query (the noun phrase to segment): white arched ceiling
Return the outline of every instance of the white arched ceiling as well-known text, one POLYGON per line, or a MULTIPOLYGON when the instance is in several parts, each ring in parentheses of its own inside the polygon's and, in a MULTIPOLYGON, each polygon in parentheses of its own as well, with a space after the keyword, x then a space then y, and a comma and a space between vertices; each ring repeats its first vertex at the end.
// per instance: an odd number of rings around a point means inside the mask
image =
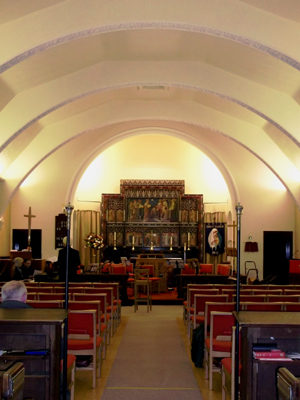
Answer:
MULTIPOLYGON (((87 143, 93 137, 95 149, 102 149, 120 139, 124 133, 139 127, 163 127, 172 130, 204 150, 209 149, 217 165, 223 166, 223 173, 234 188, 234 172, 223 164, 220 150, 216 144, 220 135, 228 141, 237 143, 264 163, 282 181, 300 208, 300 158, 299 154, 300 47, 300 10, 298 1, 265 0, 261 6, 258 0, 241 1, 233 0, 188 0, 184 2, 171 0, 146 2, 139 0, 113 2, 90 0, 88 6, 85 0, 59 1, 19 1, 15 3, 0 0, 0 35, 1 41, 0 74, 0 171, 1 177, 0 214, 24 179, 47 157, 70 141, 85 135, 87 143)), ((92 149, 81 162, 85 164, 92 154, 92 149)))

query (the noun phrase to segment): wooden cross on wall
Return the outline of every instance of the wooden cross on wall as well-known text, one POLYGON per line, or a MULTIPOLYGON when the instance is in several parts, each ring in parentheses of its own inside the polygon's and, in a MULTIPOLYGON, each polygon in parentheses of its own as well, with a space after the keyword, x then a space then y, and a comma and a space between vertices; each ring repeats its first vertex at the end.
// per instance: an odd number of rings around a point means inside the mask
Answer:
POLYGON ((23 216, 27 218, 28 218, 28 245, 27 249, 30 250, 31 250, 31 245, 30 247, 31 241, 31 219, 36 217, 36 215, 33 215, 31 212, 31 207, 29 207, 28 214, 23 216))

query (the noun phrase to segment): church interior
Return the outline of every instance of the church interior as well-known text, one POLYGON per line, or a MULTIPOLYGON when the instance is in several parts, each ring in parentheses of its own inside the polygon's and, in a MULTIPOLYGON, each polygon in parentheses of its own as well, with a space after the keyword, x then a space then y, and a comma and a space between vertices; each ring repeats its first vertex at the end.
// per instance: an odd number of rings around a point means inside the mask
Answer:
MULTIPOLYGON (((0 1, 0 258, 5 259, 26 248, 17 237, 23 231, 42 268, 57 257, 66 228, 58 222, 68 206, 72 207, 70 222, 70 243, 79 251, 83 270, 107 260, 121 263, 121 257, 133 258, 151 252, 184 261, 193 258, 204 264, 212 264, 215 275, 219 264, 229 264, 233 275, 239 270, 245 276, 248 262, 254 265, 260 282, 271 275, 281 276, 276 283, 288 284, 289 260, 300 260, 300 47, 300 3, 296 0, 228 0, 144 1, 54 0, 0 1), (149 197, 152 209, 166 199, 170 210, 167 220, 159 213, 146 221, 146 201, 149 197), (222 231, 222 250, 214 254, 208 245, 208 230, 216 226, 222 231), (92 232, 103 237, 103 249, 95 254, 86 244, 86 236, 92 232), (140 199, 144 214, 133 214, 130 203, 140 199), (288 243, 280 253, 287 234, 288 243), (238 207, 243 208, 240 216, 237 212, 238 207)), ((220 399, 221 392, 204 389, 208 400, 220 399)))

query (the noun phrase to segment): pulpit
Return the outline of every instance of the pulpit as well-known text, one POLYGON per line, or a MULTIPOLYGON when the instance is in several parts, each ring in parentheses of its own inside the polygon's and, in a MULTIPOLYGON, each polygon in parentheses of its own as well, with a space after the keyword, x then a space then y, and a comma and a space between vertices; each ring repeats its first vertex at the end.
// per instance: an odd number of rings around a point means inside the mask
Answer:
POLYGON ((32 259, 32 251, 30 250, 20 250, 22 251, 15 250, 11 250, 10 253, 10 258, 12 259, 16 259, 14 258, 20 257, 24 259, 32 259))

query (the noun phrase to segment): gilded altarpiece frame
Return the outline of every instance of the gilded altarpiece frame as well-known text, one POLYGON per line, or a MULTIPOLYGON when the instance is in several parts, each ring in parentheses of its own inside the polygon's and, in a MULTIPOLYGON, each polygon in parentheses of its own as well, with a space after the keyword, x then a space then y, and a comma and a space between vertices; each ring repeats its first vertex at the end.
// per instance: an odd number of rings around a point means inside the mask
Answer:
POLYGON ((132 248, 144 250, 151 249, 155 250, 193 248, 198 250, 200 261, 203 256, 203 194, 185 194, 185 185, 183 180, 121 180, 120 187, 120 194, 102 194, 102 214, 101 229, 105 245, 110 248, 132 248))

